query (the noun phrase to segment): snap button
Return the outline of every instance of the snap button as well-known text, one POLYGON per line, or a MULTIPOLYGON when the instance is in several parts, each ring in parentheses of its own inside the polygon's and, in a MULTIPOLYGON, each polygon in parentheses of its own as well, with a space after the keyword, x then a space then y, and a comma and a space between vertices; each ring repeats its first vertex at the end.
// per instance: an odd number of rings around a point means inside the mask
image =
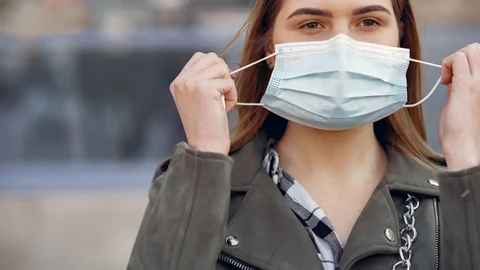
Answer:
POLYGON ((226 241, 227 245, 232 246, 237 246, 239 243, 239 239, 237 237, 233 236, 228 236, 226 239, 226 241))
POLYGON ((395 236, 393 230, 392 230, 388 228, 388 229, 385 230, 385 235, 387 239, 391 242, 394 242, 395 240, 395 236))
POLYGON ((432 185, 438 187, 439 186, 439 182, 436 180, 432 179, 428 179, 428 182, 432 185))

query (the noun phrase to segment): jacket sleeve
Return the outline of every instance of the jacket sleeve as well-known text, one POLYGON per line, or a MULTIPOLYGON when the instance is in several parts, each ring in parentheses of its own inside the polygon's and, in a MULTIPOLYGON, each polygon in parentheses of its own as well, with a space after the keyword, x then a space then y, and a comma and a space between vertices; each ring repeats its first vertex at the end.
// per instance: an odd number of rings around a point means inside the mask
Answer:
POLYGON ((127 270, 171 270, 214 269, 224 242, 230 197, 230 180, 233 167, 233 161, 230 157, 221 154, 201 152, 193 150, 184 142, 176 146, 170 162, 161 167, 169 167, 157 170, 149 195, 149 202, 142 221, 132 252, 127 270))
POLYGON ((441 260, 440 265, 440 269, 449 270, 476 270, 480 269, 480 167, 476 167, 468 170, 444 173, 439 175, 440 184, 441 218, 441 225, 440 229, 441 239, 440 256, 441 260))

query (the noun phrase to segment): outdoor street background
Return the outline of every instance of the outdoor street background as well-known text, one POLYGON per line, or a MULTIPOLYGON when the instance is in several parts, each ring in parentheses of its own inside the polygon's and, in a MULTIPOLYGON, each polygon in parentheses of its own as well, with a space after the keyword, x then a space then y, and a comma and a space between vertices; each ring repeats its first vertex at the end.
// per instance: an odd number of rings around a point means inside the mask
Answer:
MULTIPOLYGON (((251 0, 0 0, 0 270, 102 270, 125 269, 147 200, 148 189, 156 166, 171 154, 174 144, 184 140, 184 135, 168 86, 195 51, 219 52, 230 40, 246 18, 251 0)), ((473 42, 480 42, 480 0, 412 0, 420 23, 424 53, 423 60, 439 64, 444 57, 473 42)), ((436 150, 441 151, 437 137, 438 119, 445 101, 446 88, 442 87, 425 103, 429 142, 436 150)), ((425 67, 424 94, 428 92, 441 74, 437 68, 425 67)), ((241 40, 227 56, 227 62, 235 69, 241 40)))

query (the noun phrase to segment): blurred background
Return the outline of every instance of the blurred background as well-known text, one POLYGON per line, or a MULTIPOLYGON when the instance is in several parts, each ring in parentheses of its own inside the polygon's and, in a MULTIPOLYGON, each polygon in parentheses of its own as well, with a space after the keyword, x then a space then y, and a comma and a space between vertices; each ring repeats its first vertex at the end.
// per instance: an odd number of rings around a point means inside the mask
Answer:
MULTIPOLYGON (((184 140, 184 134, 168 86, 195 51, 220 51, 230 40, 246 18, 251 0, 0 0, 0 270, 89 269, 102 270, 125 269, 147 200, 147 192, 156 166, 171 153, 174 144, 184 140)), ((443 57, 470 43, 480 41, 480 0, 421 0, 414 3, 420 23, 424 53, 423 60, 440 63, 443 57)), ((429 142, 436 150, 441 151, 437 136, 438 118, 445 101, 445 89, 441 87, 425 105, 429 142)), ((440 74, 438 69, 426 67, 425 92, 429 91, 440 74)), ((234 69, 241 44, 239 40, 225 59, 234 69)))

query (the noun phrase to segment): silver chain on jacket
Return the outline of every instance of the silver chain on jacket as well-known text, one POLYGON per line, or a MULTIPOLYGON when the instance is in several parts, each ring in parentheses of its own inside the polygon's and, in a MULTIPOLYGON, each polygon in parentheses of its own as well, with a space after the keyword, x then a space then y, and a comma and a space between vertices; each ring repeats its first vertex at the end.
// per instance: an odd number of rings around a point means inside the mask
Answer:
POLYGON ((412 245, 417 237, 417 231, 415 227, 415 219, 414 214, 416 209, 417 210, 420 204, 419 200, 415 197, 408 194, 408 197, 405 203, 407 210, 403 215, 405 226, 400 233, 402 242, 405 244, 399 248, 399 252, 401 260, 393 266, 392 270, 403 268, 409 270, 411 269, 412 245))

